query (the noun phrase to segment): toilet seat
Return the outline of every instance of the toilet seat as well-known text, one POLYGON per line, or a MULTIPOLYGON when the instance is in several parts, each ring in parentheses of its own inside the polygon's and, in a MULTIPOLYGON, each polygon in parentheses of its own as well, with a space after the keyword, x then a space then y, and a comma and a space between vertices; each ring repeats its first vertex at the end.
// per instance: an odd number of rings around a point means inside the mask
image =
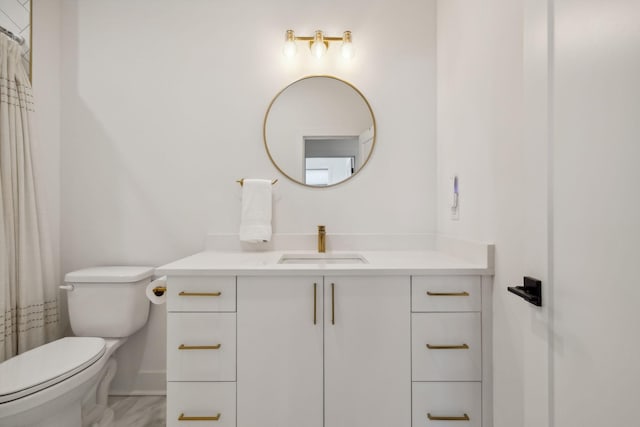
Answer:
POLYGON ((14 357, 0 364, 0 404, 12 401, 39 391, 61 382, 89 367, 101 358, 106 350, 105 339, 96 337, 66 337, 36 348, 14 357))

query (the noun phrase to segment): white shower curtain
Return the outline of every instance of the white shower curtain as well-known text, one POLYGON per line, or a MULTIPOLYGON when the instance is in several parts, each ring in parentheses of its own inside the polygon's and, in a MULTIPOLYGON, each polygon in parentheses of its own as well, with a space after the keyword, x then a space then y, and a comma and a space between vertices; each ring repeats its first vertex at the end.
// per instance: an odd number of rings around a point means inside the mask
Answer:
POLYGON ((33 101, 30 84, 21 59, 21 49, 18 44, 0 34, 0 361, 57 338, 59 317, 58 312, 57 289, 47 231, 38 197, 34 160, 31 124, 33 109, 33 101))

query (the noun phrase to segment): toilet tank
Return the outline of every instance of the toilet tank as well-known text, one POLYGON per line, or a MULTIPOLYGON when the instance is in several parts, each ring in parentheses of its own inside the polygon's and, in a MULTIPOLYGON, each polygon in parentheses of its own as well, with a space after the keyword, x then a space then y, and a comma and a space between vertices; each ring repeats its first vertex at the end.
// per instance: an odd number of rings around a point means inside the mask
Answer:
POLYGON ((148 317, 150 303, 145 294, 145 289, 150 281, 154 271, 153 267, 129 266, 109 266, 89 268, 68 273, 64 277, 67 285, 68 307, 71 328, 76 336, 91 336, 109 338, 117 338, 130 336, 146 324, 148 317))

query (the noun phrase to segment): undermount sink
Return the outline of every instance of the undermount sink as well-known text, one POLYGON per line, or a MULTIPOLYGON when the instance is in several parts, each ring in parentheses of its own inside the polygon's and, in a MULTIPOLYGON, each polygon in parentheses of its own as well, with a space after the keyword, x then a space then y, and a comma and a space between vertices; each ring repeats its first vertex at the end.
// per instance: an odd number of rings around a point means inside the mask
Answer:
POLYGON ((339 254, 316 253, 312 254, 283 254, 281 258, 278 260, 278 264, 365 264, 369 262, 361 255, 357 254, 339 254))

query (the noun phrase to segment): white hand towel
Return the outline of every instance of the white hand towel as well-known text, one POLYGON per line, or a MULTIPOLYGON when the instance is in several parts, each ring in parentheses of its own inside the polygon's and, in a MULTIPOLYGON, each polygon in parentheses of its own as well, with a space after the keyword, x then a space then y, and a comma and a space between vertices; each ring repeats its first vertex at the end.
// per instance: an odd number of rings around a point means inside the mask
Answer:
POLYGON ((272 215, 272 184, 270 180, 258 179, 244 179, 243 183, 241 220, 240 229, 240 241, 255 242, 268 241, 271 239, 272 231, 271 221, 272 215))

